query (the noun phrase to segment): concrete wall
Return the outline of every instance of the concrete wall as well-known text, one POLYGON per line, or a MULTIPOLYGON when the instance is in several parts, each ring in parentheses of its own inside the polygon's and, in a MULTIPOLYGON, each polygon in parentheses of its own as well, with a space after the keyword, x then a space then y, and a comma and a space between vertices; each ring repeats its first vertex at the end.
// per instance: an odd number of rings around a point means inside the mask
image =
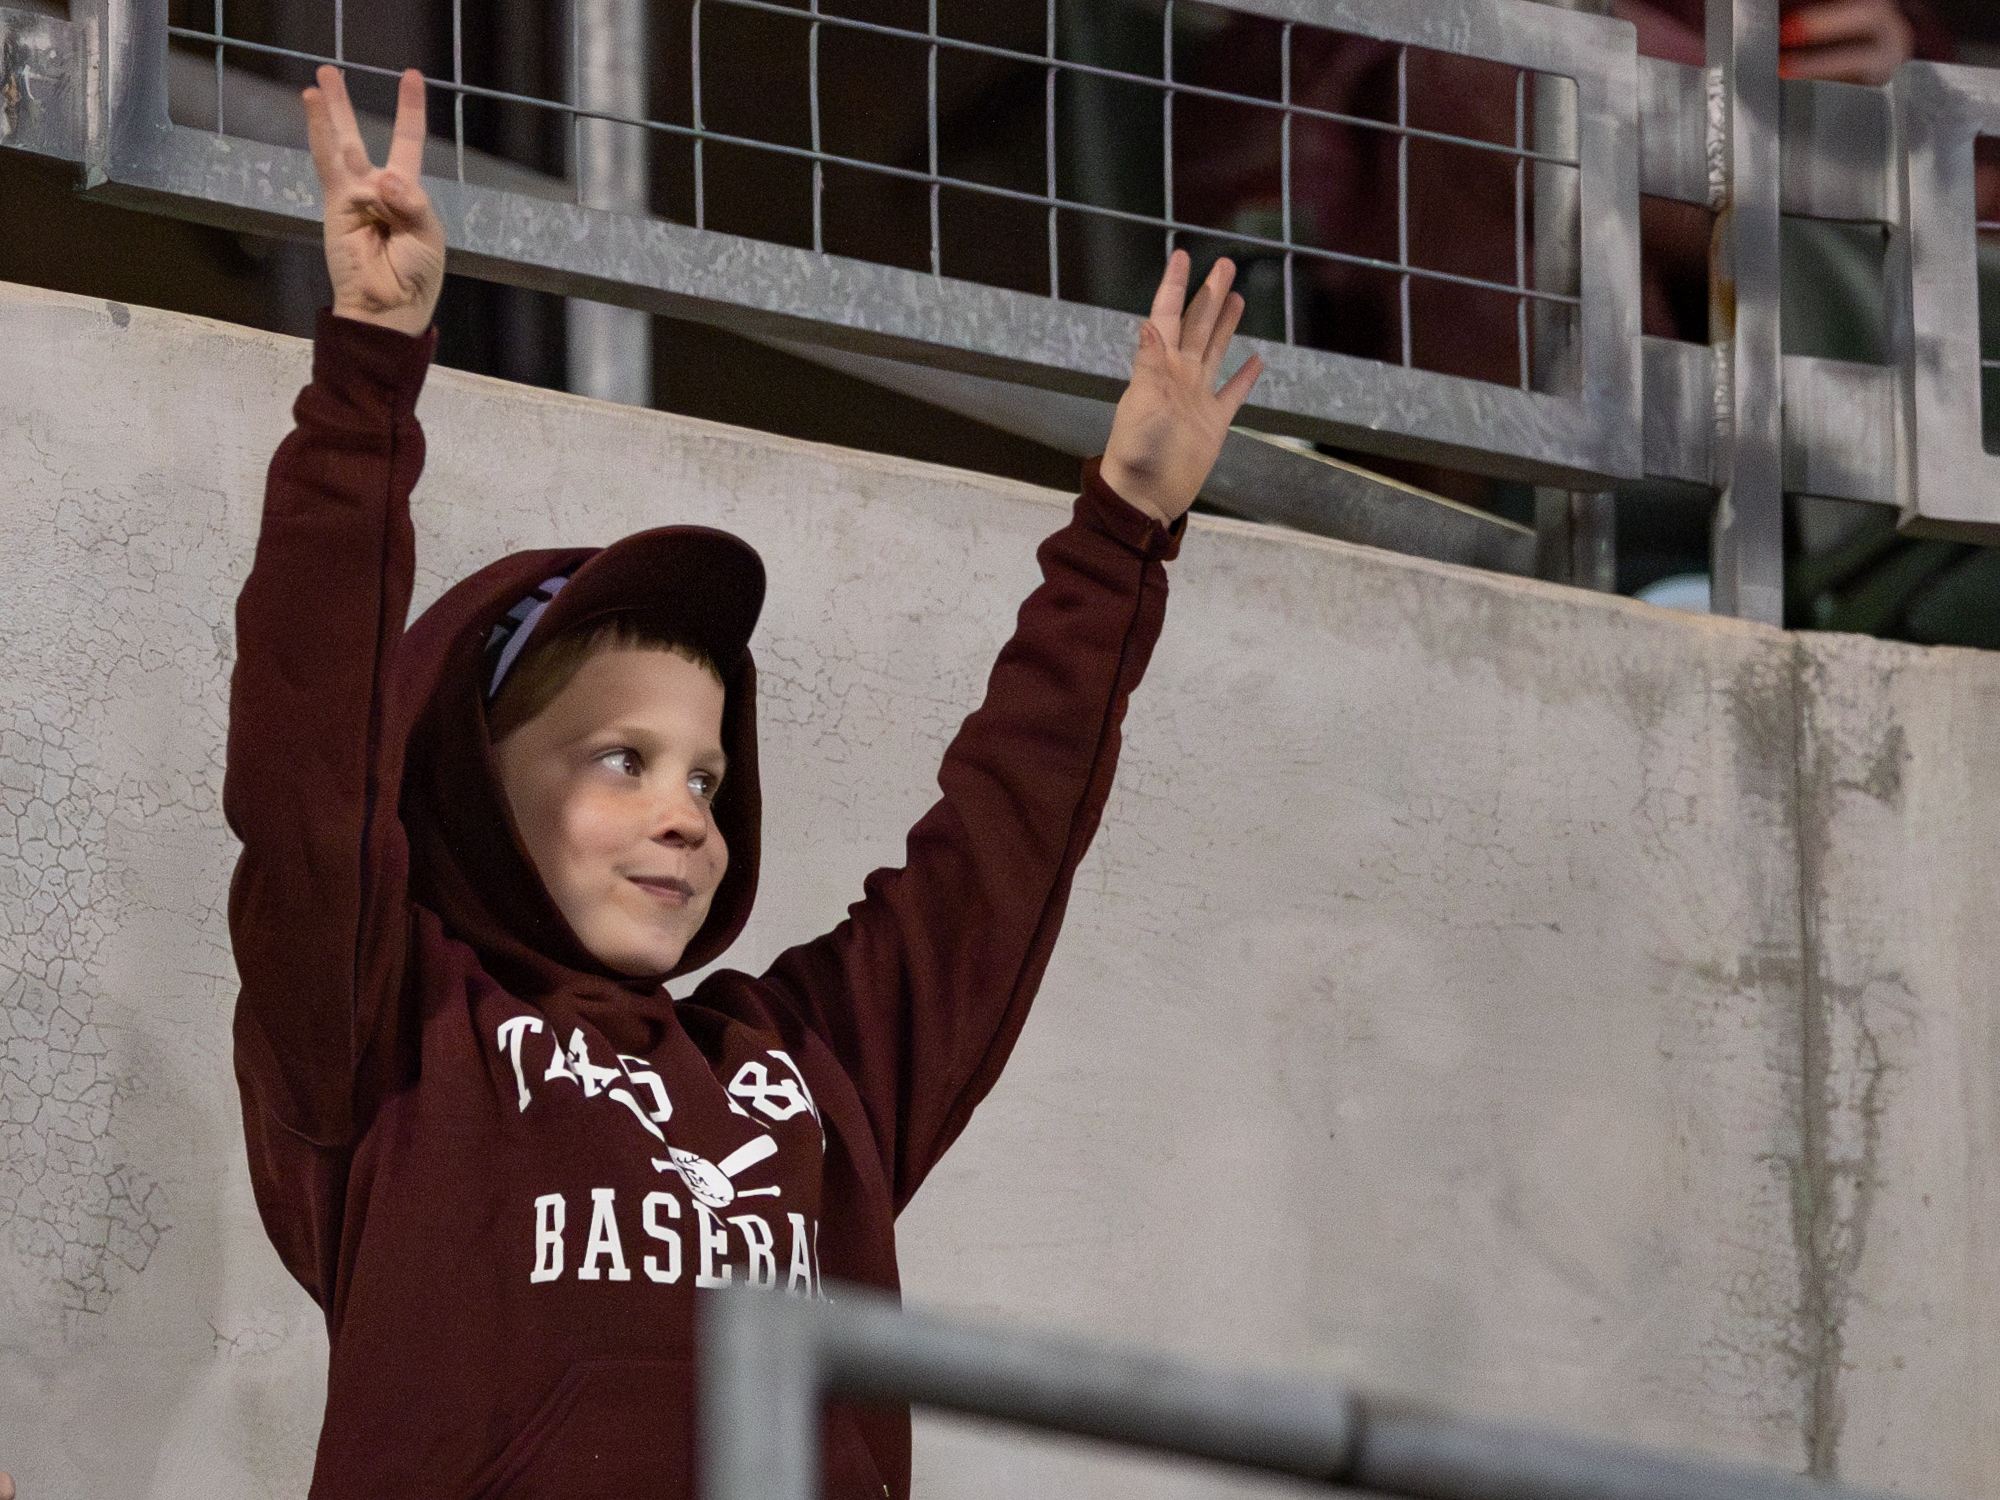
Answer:
MULTIPOLYGON (((911 1299, 1265 1366, 1319 1369, 1477 1410, 1952 1497, 2000 1493, 2000 1299, 1982 1270, 2000 1230, 1996 1019, 2000 658, 1715 622, 1235 524, 1196 522, 1176 574, 1167 633, 1131 717, 1123 772, 1035 1015, 1005 1080, 903 1222, 911 1299)), ((308 365, 302 344, 189 319, 9 288, 0 292, 0 553, 8 562, 0 639, 0 1458, 32 1500, 298 1495, 322 1391, 323 1332, 263 1241, 242 1168, 226 1026, 234 986, 221 909, 232 852, 217 811, 231 597, 249 561, 263 467, 308 365)), ((424 597, 491 554, 688 519, 737 529, 766 554, 773 599, 760 633, 770 851, 760 912, 731 958, 749 966, 831 921, 929 798, 937 752, 977 690, 1063 497, 981 478, 439 373, 423 399, 432 459, 417 505, 424 597)), ((930 1420, 920 1426, 920 1494, 1198 1497, 1269 1488, 930 1420)))

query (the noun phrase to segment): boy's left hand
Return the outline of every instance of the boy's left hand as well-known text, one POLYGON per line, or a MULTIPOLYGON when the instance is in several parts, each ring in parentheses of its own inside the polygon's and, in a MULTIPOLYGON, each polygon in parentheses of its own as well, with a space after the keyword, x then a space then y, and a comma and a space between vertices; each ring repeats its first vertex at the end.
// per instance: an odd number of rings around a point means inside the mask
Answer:
POLYGON ((1212 469, 1229 428, 1264 365, 1254 354, 1219 391, 1216 385, 1227 349, 1245 307, 1242 297, 1229 290, 1236 270, 1229 259, 1220 259, 1183 312, 1190 264, 1186 251, 1177 250, 1170 256, 1134 359, 1132 379, 1119 402, 1100 472, 1105 483, 1128 503, 1170 527, 1192 504, 1212 469))

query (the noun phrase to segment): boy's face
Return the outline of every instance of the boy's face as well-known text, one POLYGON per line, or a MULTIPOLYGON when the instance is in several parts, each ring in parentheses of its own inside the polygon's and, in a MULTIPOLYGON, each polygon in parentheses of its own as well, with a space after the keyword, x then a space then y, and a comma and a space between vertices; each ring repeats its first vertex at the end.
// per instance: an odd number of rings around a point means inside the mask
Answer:
POLYGON ((663 649, 608 648, 592 654, 546 708, 495 744, 501 779, 527 851, 556 904, 588 952, 620 973, 644 977, 670 971, 702 924, 727 867, 728 853, 711 808, 726 765, 720 741, 725 690, 707 670, 663 649))

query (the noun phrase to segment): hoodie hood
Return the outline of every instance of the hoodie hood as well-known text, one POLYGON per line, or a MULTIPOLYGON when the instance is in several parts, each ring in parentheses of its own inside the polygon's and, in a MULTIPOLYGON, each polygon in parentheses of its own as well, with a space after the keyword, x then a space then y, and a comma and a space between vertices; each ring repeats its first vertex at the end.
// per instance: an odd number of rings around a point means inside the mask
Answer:
POLYGON ((756 675, 747 640, 762 604, 762 563, 745 542, 707 527, 672 527, 636 534, 606 548, 528 551, 504 557, 455 585, 408 629, 399 645, 384 732, 405 736, 400 811, 410 844, 412 897, 440 916, 450 934, 475 948, 489 972, 525 999, 565 990, 654 994, 668 978, 699 968, 721 954, 741 931, 753 906, 759 866, 761 805, 755 725, 756 675), (729 865, 703 924, 671 972, 637 979, 606 967, 583 947, 547 890, 519 837, 488 738, 485 714, 495 627, 550 578, 569 580, 530 626, 536 643, 614 613, 639 616, 706 650, 726 687, 721 740, 730 767, 713 809, 729 852, 729 865))

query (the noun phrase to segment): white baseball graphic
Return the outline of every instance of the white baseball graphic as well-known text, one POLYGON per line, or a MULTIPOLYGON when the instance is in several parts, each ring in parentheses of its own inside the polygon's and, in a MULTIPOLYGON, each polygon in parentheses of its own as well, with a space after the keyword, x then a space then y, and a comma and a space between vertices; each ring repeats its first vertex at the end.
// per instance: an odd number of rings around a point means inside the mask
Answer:
POLYGON ((650 1159, 658 1172, 678 1172, 692 1197, 711 1210, 727 1207, 739 1197, 764 1196, 781 1197, 781 1190, 777 1185, 739 1191, 732 1180, 743 1171, 775 1154, 778 1148, 773 1136, 764 1135, 754 1138, 716 1164, 678 1147, 668 1146, 670 1160, 650 1159))

